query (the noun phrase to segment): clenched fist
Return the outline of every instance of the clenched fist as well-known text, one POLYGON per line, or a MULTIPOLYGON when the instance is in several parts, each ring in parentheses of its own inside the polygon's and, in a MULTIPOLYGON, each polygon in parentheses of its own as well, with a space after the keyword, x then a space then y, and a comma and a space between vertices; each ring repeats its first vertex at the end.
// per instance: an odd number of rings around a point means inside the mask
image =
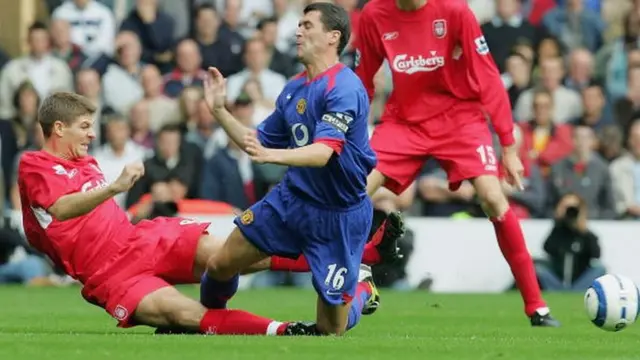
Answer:
POLYGON ((117 193, 122 193, 128 191, 135 183, 138 180, 143 176, 145 171, 143 162, 136 162, 131 164, 126 165, 117 180, 110 185, 113 190, 117 193))

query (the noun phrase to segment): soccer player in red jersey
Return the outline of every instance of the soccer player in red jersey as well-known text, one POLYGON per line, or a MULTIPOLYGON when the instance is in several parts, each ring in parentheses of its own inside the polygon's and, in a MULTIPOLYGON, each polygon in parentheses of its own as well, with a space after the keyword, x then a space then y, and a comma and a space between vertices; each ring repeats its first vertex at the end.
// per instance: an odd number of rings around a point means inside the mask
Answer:
POLYGON ((371 142, 378 157, 378 167, 368 176, 368 194, 373 195, 382 185, 397 194, 402 193, 417 177, 426 159, 433 156, 447 172, 451 190, 456 190, 465 179, 472 182, 485 211, 493 223, 499 246, 511 269, 525 304, 525 311, 534 326, 559 326, 542 298, 534 268, 519 222, 502 191, 498 173, 497 157, 492 146, 492 136, 486 119, 488 115, 504 150, 503 164, 508 177, 518 188, 522 188, 520 177, 523 168, 514 146, 512 115, 508 98, 478 23, 465 0, 371 0, 363 9, 360 20, 356 59, 356 71, 372 98, 374 90, 373 77, 386 58, 392 72, 393 89, 378 127, 374 131, 371 142))
MULTIPOLYGON (((199 302, 184 296, 171 285, 185 283, 198 283, 207 270, 210 259, 224 245, 205 233, 209 224, 182 218, 158 218, 133 225, 125 213, 113 200, 113 196, 129 190, 144 173, 144 166, 140 163, 126 166, 116 182, 108 184, 94 158, 87 155, 88 146, 95 137, 93 130, 93 116, 96 109, 87 99, 72 93, 58 92, 43 100, 38 116, 45 139, 43 150, 24 153, 20 160, 18 181, 25 232, 31 245, 49 257, 68 274, 83 284, 82 295, 89 302, 103 308, 118 321, 121 328, 141 324, 161 328, 175 328, 201 333, 245 335, 316 335, 316 326, 310 323, 273 321, 244 311, 226 309, 227 296, 217 288, 214 296, 204 288, 199 302)), ((270 258, 247 269, 244 273, 269 269, 276 264, 282 270, 309 271, 304 257, 297 260, 270 258)), ((368 246, 369 260, 379 255, 374 246, 368 246)))

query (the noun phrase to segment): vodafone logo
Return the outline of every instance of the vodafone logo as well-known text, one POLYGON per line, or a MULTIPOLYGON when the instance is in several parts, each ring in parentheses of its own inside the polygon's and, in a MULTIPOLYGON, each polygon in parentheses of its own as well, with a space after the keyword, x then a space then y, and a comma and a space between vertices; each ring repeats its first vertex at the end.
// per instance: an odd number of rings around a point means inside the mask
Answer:
POLYGON ((404 54, 397 55, 393 61, 392 66, 395 71, 400 73, 413 74, 419 72, 429 72, 434 71, 445 65, 445 60, 443 56, 438 56, 436 51, 431 51, 430 53, 431 57, 424 57, 421 55, 417 57, 404 54))

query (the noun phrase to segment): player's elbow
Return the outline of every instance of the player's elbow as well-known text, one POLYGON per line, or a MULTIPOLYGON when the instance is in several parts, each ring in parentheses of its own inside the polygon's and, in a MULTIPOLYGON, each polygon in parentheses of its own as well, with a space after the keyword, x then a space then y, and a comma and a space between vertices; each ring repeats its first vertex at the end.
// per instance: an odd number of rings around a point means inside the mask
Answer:
POLYGON ((323 167, 327 165, 336 150, 333 146, 327 144, 321 143, 315 143, 314 146, 314 150, 312 154, 309 158, 310 162, 309 166, 316 167, 323 167))
POLYGON ((331 154, 328 155, 324 154, 319 154, 313 158, 311 162, 310 166, 315 167, 323 167, 327 165, 331 157, 331 154))

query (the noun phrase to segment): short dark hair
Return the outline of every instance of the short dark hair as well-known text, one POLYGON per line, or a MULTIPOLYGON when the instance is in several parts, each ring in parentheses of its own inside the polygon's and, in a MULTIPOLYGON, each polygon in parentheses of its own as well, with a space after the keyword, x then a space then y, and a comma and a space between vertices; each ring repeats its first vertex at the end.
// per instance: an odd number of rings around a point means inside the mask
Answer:
POLYGON ((351 32, 350 21, 349 16, 345 9, 335 4, 323 2, 313 3, 305 7, 303 13, 306 14, 313 11, 318 11, 321 15, 320 19, 324 27, 325 31, 339 31, 341 35, 337 51, 340 56, 348 44, 351 32))
POLYGON ((55 92, 43 100, 38 113, 38 120, 41 125, 45 139, 52 135, 53 126, 56 121, 60 121, 68 125, 73 124, 80 116, 93 116, 98 108, 88 99, 81 95, 69 92, 55 92))
POLYGON ((213 11, 218 17, 218 12, 216 8, 212 4, 208 3, 202 3, 194 8, 194 18, 198 18, 203 11, 208 11, 206 10, 213 11))
POLYGON ((257 30, 262 31, 266 25, 271 24, 276 24, 279 22, 278 21, 277 17, 268 17, 260 20, 256 26, 257 30))
POLYGON ((536 87, 533 92, 533 99, 541 95, 546 96, 550 98, 552 104, 553 104, 555 99, 554 98, 552 92, 544 88, 540 87, 536 87))
POLYGON ((182 133, 182 129, 180 125, 181 124, 173 123, 169 123, 162 126, 157 133, 157 137, 164 133, 168 133, 175 132, 180 134, 182 133))
POLYGON ((31 35, 34 31, 41 30, 48 32, 49 30, 47 26, 44 22, 39 21, 35 21, 29 28, 28 30, 28 34, 31 35))

